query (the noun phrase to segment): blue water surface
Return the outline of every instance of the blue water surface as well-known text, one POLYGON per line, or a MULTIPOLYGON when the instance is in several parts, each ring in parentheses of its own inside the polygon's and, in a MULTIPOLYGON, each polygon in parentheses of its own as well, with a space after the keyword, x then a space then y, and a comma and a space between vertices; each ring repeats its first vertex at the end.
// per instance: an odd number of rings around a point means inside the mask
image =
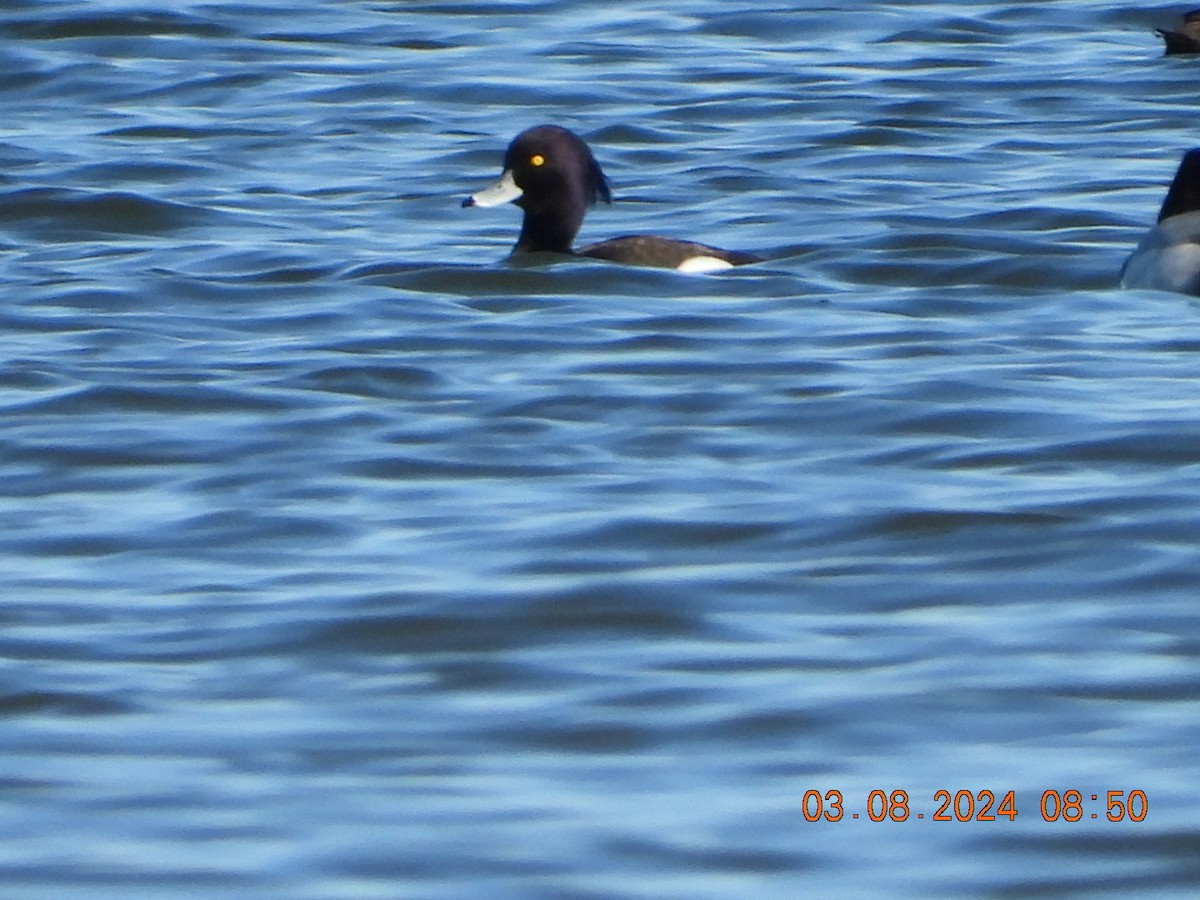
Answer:
POLYGON ((1200 723, 1200 306, 1188 296, 1116 289, 1118 267, 1149 224, 1183 150, 1195 145, 1196 59, 1166 58, 1152 28, 1174 24, 1182 8, 1077 2, 766 5, 736 0, 629 2, 22 2, 0 8, 0 893, 6 898, 669 898, 1192 897, 1200 880, 1196 752, 1200 723), (591 211, 580 240, 651 231, 759 252, 768 262, 709 277, 572 260, 509 265, 519 209, 461 209, 461 198, 494 180, 511 136, 546 121, 585 135, 612 182, 615 203, 591 211), (1011 814, 979 822, 988 790, 1011 814))

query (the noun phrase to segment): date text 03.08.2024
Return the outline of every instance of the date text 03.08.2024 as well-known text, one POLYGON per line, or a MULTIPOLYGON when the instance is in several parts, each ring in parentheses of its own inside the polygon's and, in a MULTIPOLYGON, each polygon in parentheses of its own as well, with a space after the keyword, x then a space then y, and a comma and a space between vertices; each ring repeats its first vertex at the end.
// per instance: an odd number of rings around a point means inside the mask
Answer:
MULTIPOLYGON (((1015 790, 1009 790, 998 797, 995 792, 985 789, 976 791, 964 790, 937 790, 933 795, 930 815, 914 808, 908 792, 901 790, 873 790, 868 794, 861 817, 873 822, 901 822, 926 819, 937 822, 978 822, 1015 821, 1019 815, 1015 790)), ((1096 820, 1143 823, 1149 813, 1146 792, 1137 789, 1128 791, 1108 790, 1103 795, 1071 789, 1061 791, 1050 789, 1042 793, 1039 806, 1040 817, 1047 822, 1074 822, 1096 820)), ((860 819, 860 813, 848 810, 842 792, 838 790, 809 790, 804 793, 803 816, 807 822, 836 822, 860 819)))

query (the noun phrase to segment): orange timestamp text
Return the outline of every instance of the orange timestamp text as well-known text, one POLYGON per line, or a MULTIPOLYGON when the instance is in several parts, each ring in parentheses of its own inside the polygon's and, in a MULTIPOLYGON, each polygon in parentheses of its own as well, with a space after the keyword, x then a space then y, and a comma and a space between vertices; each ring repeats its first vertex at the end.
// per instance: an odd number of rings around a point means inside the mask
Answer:
MULTIPOLYGON (((1015 822, 1018 816, 1018 804, 1015 789, 998 794, 991 790, 938 790, 933 793, 929 809, 916 809, 908 791, 896 789, 888 791, 878 789, 870 791, 861 811, 849 811, 841 790, 822 791, 811 789, 804 793, 802 809, 804 820, 811 823, 866 819, 878 823, 929 819, 935 822, 1015 822)), ((1148 800, 1145 791, 1138 789, 1128 791, 1108 790, 1102 795, 1071 788, 1064 791, 1050 789, 1042 792, 1038 810, 1043 821, 1070 823, 1104 819, 1110 822, 1143 822, 1148 814, 1148 800)))

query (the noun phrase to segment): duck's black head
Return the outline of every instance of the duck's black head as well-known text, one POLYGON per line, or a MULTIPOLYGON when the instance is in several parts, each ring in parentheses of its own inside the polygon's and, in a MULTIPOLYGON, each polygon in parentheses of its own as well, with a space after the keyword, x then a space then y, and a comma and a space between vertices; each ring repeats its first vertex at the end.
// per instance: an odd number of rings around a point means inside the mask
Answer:
POLYGON ((1159 222, 1176 215, 1200 210, 1200 149, 1194 149, 1185 153, 1163 203, 1158 218, 1159 222))
POLYGON ((505 154, 502 176, 496 184, 467 198, 463 206, 493 206, 512 201, 525 211, 521 234, 513 252, 550 252, 569 253, 588 206, 600 199, 610 203, 611 197, 605 176, 585 142, 569 130, 553 125, 532 127, 518 135, 510 144, 505 154))

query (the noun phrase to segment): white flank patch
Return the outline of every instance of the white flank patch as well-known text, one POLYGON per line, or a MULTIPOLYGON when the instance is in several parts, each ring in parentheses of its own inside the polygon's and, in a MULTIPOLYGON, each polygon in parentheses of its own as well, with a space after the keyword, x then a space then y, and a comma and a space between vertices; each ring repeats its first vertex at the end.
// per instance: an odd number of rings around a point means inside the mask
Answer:
POLYGON ((1195 294, 1200 288, 1200 212, 1191 212, 1170 217, 1151 229, 1142 240, 1123 268, 1121 283, 1123 287, 1156 289, 1195 294))
POLYGON ((677 267, 676 271, 692 274, 715 272, 733 268, 733 264, 723 259, 710 256, 697 256, 688 258, 677 267))

